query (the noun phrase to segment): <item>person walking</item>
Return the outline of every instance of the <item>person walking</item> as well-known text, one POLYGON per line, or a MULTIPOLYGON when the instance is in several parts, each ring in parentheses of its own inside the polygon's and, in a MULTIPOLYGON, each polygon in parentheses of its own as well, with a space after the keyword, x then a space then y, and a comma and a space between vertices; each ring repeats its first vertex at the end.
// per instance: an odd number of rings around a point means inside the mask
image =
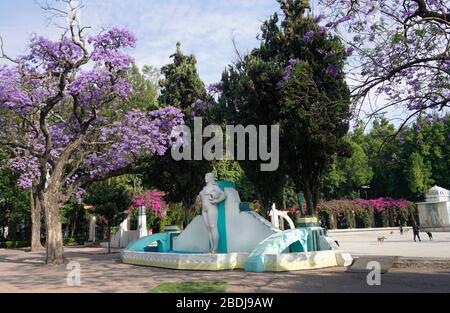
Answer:
POLYGON ((416 243, 416 237, 418 238, 421 243, 420 233, 420 229, 419 225, 416 224, 418 223, 414 223, 413 228, 414 240, 416 243))

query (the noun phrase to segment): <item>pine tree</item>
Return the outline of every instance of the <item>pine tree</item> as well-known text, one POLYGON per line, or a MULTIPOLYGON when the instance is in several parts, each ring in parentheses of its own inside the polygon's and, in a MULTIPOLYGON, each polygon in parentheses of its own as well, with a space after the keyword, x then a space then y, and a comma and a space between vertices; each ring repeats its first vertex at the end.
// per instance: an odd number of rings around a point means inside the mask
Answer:
MULTIPOLYGON (((170 154, 163 157, 156 157, 151 160, 151 165, 148 170, 146 179, 151 185, 167 192, 166 197, 168 201, 175 202, 181 202, 184 209, 184 226, 188 225, 192 217, 194 204, 197 196, 204 184, 204 178, 205 174, 211 171, 211 164, 207 161, 186 160, 174 161, 170 154)), ((159 98, 159 102, 161 106, 165 106, 172 105, 182 110, 185 116, 185 124, 193 130, 193 121, 192 117, 194 112, 193 105, 196 101, 208 102, 208 97, 204 84, 201 80, 196 68, 196 58, 192 55, 186 55, 182 53, 180 44, 178 42, 175 54, 172 55, 173 62, 163 67, 161 71, 164 77, 160 82, 161 94, 159 98)))

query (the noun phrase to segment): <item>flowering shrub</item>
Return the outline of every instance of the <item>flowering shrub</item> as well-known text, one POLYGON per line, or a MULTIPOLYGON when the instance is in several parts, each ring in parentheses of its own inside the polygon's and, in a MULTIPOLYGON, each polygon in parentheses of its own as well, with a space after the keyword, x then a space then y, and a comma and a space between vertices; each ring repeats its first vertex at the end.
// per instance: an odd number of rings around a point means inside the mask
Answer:
POLYGON ((167 215, 166 205, 163 200, 164 193, 156 190, 149 190, 151 191, 146 191, 139 194, 133 198, 132 203, 132 210, 136 209, 144 205, 147 209, 151 209, 151 213, 156 217, 163 218, 167 215))
POLYGON ((415 204, 411 202, 402 199, 398 200, 389 198, 378 198, 380 199, 368 200, 359 199, 355 200, 335 200, 320 203, 318 207, 319 215, 327 224, 328 228, 356 228, 383 227, 396 226, 400 223, 404 224, 414 212, 415 208, 415 204))
MULTIPOLYGON (((329 229, 384 227, 394 227, 398 225, 407 223, 414 216, 416 208, 415 204, 404 199, 378 198, 380 199, 368 200, 361 199, 353 200, 334 200, 321 202, 318 206, 318 212, 319 218, 325 225, 329 229)), ((300 212, 298 207, 287 209, 288 214, 294 219, 300 212)))

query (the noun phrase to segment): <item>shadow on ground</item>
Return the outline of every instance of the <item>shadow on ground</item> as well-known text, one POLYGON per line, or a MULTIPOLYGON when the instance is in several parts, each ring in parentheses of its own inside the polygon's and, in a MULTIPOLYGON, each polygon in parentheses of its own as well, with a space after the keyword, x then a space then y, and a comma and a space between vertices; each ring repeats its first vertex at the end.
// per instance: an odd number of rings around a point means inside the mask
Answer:
POLYGON ((72 248, 66 250, 66 257, 79 263, 81 267, 81 287, 68 287, 66 281, 66 277, 70 272, 65 265, 57 266, 44 266, 44 255, 40 253, 29 253, 22 251, 0 250, 0 292, 146 292, 150 289, 167 282, 204 281, 224 281, 229 282, 227 292, 272 293, 299 293, 319 292, 323 293, 334 292, 342 293, 349 292, 357 293, 366 292, 450 292, 450 272, 436 269, 394 269, 390 272, 381 276, 381 286, 368 286, 366 280, 367 274, 361 273, 346 273, 344 268, 333 268, 318 270, 281 273, 249 273, 242 271, 226 271, 214 272, 192 271, 181 271, 128 265, 120 263, 119 254, 106 255, 104 250, 92 248, 72 248))

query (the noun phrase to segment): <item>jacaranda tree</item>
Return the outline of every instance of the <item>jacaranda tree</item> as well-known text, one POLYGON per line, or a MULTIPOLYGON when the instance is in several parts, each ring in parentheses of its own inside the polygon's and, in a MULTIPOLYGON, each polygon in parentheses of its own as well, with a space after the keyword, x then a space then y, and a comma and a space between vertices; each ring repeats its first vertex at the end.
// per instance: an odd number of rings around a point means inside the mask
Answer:
POLYGON ((442 111, 450 106, 450 2, 446 0, 320 0, 324 14, 316 21, 330 31, 345 34, 344 39, 354 53, 348 72, 351 78, 353 95, 360 105, 370 100, 375 106, 370 114, 384 112, 396 106, 405 107, 409 113, 405 119, 405 124, 421 112, 428 110, 442 111))
POLYGON ((37 179, 36 192, 45 214, 47 253, 46 261, 50 264, 60 264, 64 262, 60 209, 73 195, 80 196, 81 188, 89 182, 101 180, 133 171, 138 158, 145 155, 164 154, 174 140, 173 127, 183 123, 183 116, 179 110, 172 107, 150 112, 143 112, 138 110, 122 111, 122 119, 111 123, 107 113, 113 108, 121 112, 121 103, 131 92, 131 86, 125 74, 133 62, 132 57, 125 53, 125 49, 134 47, 136 43, 135 37, 128 30, 113 28, 92 36, 85 34, 88 28, 81 26, 77 14, 80 8, 71 0, 63 0, 68 6, 68 13, 63 15, 69 23, 58 41, 36 36, 31 39, 27 54, 14 58, 5 54, 2 44, 1 57, 10 61, 10 65, 0 66, 0 105, 1 115, 0 143, 14 153, 15 157, 10 162, 10 166, 21 174, 18 183, 22 188, 31 188, 37 179))

